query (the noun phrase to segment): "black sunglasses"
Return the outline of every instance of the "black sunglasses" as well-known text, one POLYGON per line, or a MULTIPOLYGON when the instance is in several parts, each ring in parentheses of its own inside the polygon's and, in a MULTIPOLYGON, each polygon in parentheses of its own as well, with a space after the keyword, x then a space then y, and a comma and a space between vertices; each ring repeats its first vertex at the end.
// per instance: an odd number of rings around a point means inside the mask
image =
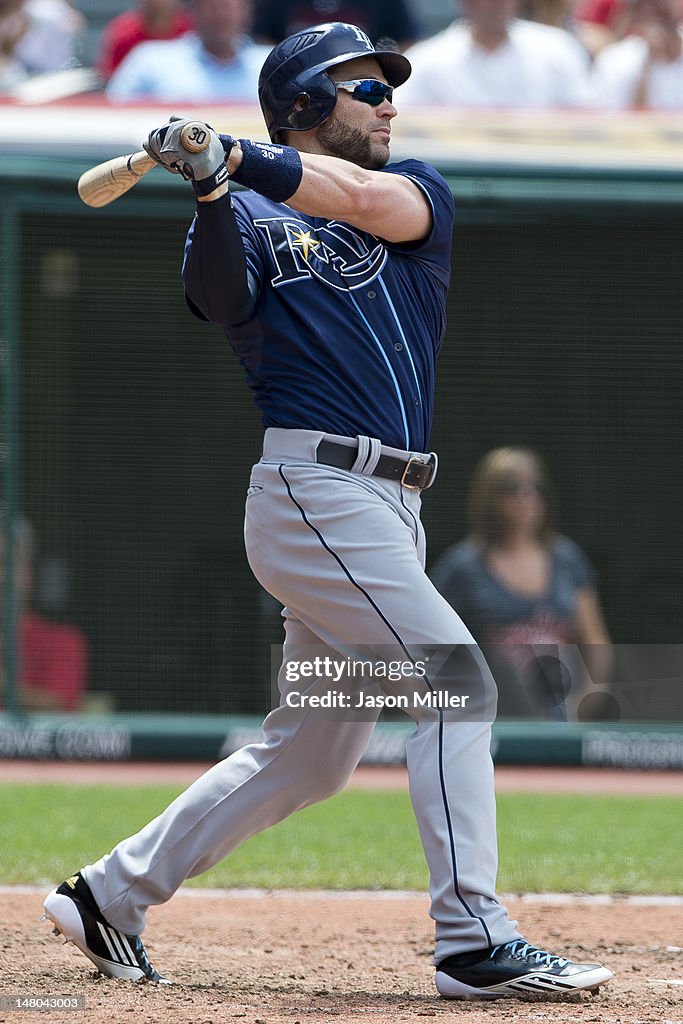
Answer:
POLYGON ((350 93, 354 99, 368 104, 374 107, 379 106, 385 99, 391 102, 393 94, 393 87, 375 79, 360 79, 341 82, 335 82, 336 87, 350 93))

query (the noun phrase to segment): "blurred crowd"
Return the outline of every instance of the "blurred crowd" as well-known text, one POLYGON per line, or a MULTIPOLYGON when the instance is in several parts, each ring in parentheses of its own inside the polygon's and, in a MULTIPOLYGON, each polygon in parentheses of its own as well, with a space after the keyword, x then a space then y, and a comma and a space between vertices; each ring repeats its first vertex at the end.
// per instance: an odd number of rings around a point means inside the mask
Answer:
POLYGON ((19 706, 25 711, 57 711, 74 712, 82 709, 86 698, 89 655, 89 644, 80 629, 65 620, 66 593, 68 589, 68 576, 64 562, 54 559, 43 562, 39 572, 36 558, 37 546, 35 532, 29 520, 19 518, 10 532, 0 520, 0 714, 6 704, 19 706), (17 685, 9 699, 6 691, 11 662, 16 666, 17 685), (8 571, 11 564, 13 608, 6 606, 8 571), (14 625, 12 645, 8 640, 10 621, 14 625), (11 554, 8 541, 12 538, 11 554))
POLYGON ((89 0, 0 0, 0 95, 12 98, 31 77, 55 73, 66 75, 84 65, 96 67, 98 78, 79 78, 76 88, 91 88, 94 80, 110 102, 254 102, 259 71, 270 46, 294 31, 326 21, 345 21, 360 25, 374 41, 405 51, 413 64, 413 75, 396 97, 398 107, 432 106, 542 109, 683 110, 683 0, 433 0, 429 7, 444 27, 430 34, 423 15, 427 7, 416 0, 136 0, 94 4, 89 0), (105 6, 115 13, 101 26, 95 14, 105 6))

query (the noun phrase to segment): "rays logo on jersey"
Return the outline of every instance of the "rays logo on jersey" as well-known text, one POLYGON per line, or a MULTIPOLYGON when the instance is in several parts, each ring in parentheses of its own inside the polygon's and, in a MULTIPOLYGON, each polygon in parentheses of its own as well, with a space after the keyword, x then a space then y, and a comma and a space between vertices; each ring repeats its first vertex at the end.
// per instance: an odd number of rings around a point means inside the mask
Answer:
POLYGON ((265 234, 276 272, 271 279, 271 285, 275 288, 298 281, 309 280, 313 277, 338 290, 346 291, 364 287, 378 276, 387 260, 387 251, 379 241, 369 250, 364 237, 345 224, 333 221, 315 229, 309 224, 295 217, 265 218, 254 220, 254 226, 265 234))

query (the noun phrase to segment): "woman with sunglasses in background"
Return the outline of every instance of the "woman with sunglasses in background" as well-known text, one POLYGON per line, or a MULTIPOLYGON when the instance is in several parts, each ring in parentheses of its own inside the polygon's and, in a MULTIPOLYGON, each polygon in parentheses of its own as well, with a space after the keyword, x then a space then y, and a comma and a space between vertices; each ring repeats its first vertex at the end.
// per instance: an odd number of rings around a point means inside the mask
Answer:
MULTIPOLYGON (((520 448, 501 448, 490 452, 478 463, 471 483, 468 504, 470 536, 444 552, 430 573, 433 583, 461 616, 484 649, 499 687, 499 714, 563 720, 578 713, 583 672, 576 645, 585 645, 581 652, 590 677, 589 684, 604 684, 609 674, 611 659, 609 639, 596 589, 596 573, 583 551, 570 539, 555 533, 550 485, 542 460, 534 452, 520 448)), ((584 713, 592 704, 591 700, 583 705, 584 713)))

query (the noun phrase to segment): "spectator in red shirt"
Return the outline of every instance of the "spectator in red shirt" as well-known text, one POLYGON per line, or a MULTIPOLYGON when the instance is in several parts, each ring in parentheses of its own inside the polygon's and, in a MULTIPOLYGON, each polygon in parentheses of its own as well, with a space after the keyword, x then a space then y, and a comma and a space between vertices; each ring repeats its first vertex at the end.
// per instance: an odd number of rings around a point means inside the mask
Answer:
POLYGON ((615 42, 622 34, 620 30, 624 4, 623 0, 578 0, 575 11, 575 19, 582 28, 582 36, 590 51, 594 57, 607 46, 615 42))
POLYGON ((124 12, 113 20, 105 27, 101 41, 98 62, 99 70, 108 80, 126 56, 134 47, 143 42, 157 40, 172 40, 182 35, 193 27, 193 20, 189 11, 185 9, 180 0, 138 0, 138 9, 124 12))
MULTIPOLYGON (((88 653, 86 639, 76 627, 49 621, 29 608, 33 584, 33 528, 23 519, 15 526, 14 561, 15 592, 18 605, 17 624, 17 654, 19 670, 18 698, 24 710, 50 710, 74 712, 80 709, 86 688, 88 653)), ((0 611, 3 610, 5 591, 5 537, 0 530, 0 611)), ((0 632, 0 699, 4 690, 5 676, 4 637, 0 632)))
POLYGON ((584 21, 609 27, 612 26, 616 15, 619 11, 621 4, 620 0, 578 0, 576 12, 576 17, 584 21))

